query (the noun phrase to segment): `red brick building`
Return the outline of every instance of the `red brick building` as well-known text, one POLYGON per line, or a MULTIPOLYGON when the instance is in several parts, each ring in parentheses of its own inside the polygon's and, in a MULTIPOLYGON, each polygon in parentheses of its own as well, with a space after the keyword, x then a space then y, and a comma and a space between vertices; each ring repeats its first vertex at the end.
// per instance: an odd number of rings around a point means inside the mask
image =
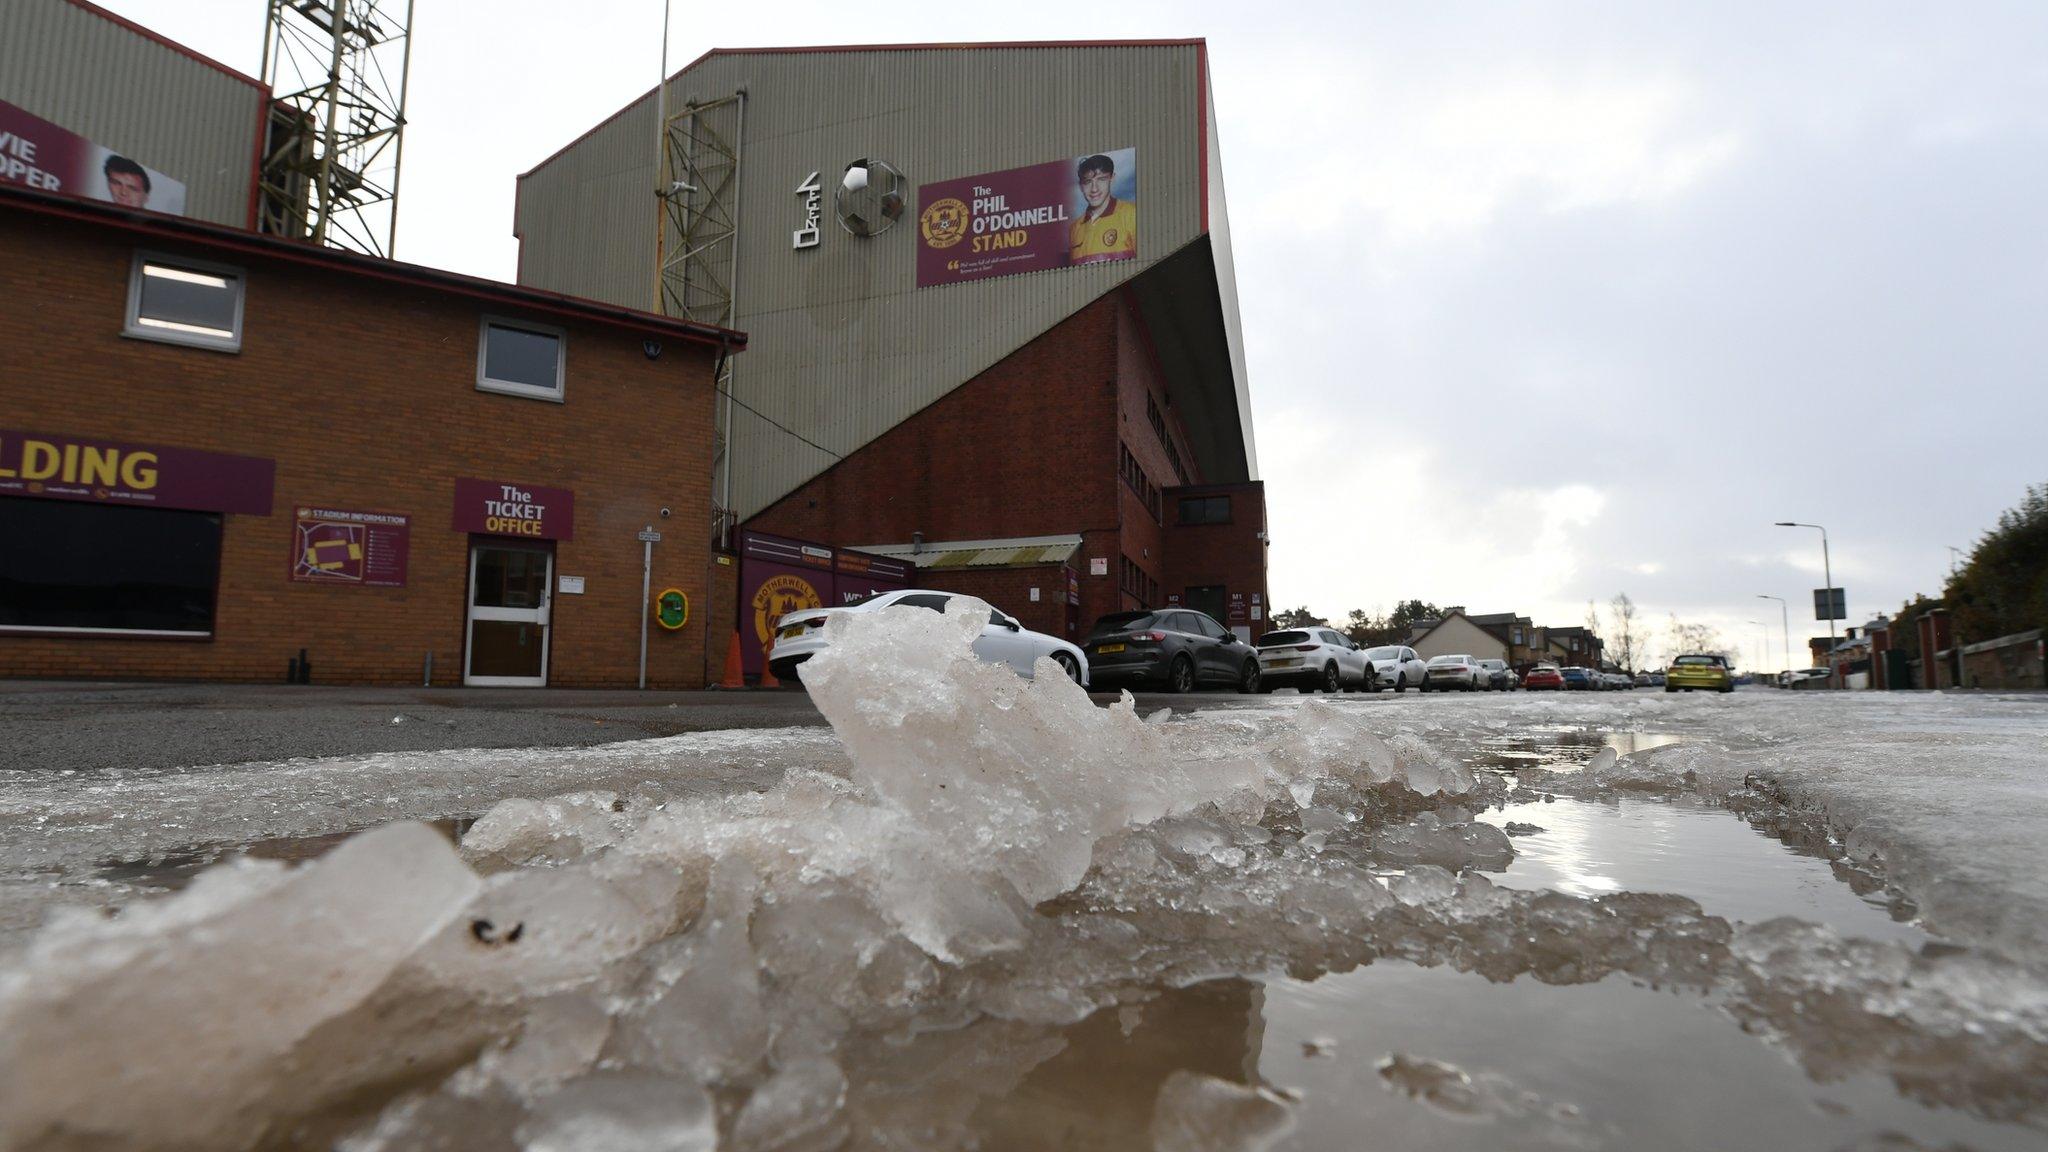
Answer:
POLYGON ((634 685, 643 625, 641 530, 654 527, 651 590, 683 593, 647 639, 650 685, 698 687, 724 655, 730 627, 731 569, 714 557, 700 511, 708 504, 715 372, 719 359, 744 348, 744 336, 714 327, 257 235, 238 229, 0 186, 0 340, 9 350, 0 401, 0 676, 280 681, 303 652, 314 683, 634 685))
POLYGON ((1263 633, 1265 508, 1261 483, 1206 485, 1178 483, 1193 457, 1130 294, 1119 292, 1099 299, 749 520, 749 529, 827 542, 919 563, 915 583, 982 596, 1018 616, 1029 627, 1060 636, 1078 637, 1101 614, 1177 603, 1207 611, 1219 621, 1263 633))

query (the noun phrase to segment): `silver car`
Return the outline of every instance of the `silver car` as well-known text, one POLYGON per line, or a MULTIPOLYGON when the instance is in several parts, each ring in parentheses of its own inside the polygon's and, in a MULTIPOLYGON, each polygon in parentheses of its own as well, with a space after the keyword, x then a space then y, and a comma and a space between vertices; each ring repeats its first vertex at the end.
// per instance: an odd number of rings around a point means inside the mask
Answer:
POLYGON ((1519 686, 1518 677, 1503 659, 1484 659, 1477 662, 1485 674, 1485 681, 1479 686, 1490 690, 1511 691, 1519 686))
POLYGON ((1421 687, 1426 677, 1426 666, 1413 649, 1405 646, 1389 645, 1366 650, 1364 654, 1369 672, 1366 690, 1372 692, 1390 688, 1397 692, 1404 692, 1410 687, 1421 687))
POLYGON ((1471 691, 1484 686, 1487 676, 1477 660, 1469 654, 1447 654, 1432 658, 1427 664, 1427 674, 1422 687, 1425 692, 1454 690, 1471 691))

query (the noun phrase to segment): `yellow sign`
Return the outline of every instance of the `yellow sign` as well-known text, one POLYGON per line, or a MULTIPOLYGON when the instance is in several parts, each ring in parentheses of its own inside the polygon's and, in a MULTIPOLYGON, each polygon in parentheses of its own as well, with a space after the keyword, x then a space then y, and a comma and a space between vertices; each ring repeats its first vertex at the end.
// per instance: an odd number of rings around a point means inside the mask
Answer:
POLYGON ((670 588, 662 591, 656 598, 656 620, 663 628, 672 631, 679 630, 687 624, 689 617, 689 604, 687 596, 680 589, 670 588))
POLYGON ((791 574, 780 574, 769 577, 759 588, 751 600, 758 643, 765 652, 773 636, 776 621, 787 613, 823 607, 823 603, 815 587, 802 577, 791 574))

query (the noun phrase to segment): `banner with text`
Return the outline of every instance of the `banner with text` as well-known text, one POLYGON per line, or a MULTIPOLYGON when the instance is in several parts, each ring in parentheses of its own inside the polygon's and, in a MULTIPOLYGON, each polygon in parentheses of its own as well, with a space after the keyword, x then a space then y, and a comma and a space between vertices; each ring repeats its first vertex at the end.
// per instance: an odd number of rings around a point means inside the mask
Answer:
POLYGON ((6 102, 0 100, 0 182, 177 215, 185 213, 186 188, 183 183, 6 102))
POLYGON ((295 518, 292 581, 374 587, 404 587, 409 555, 409 519, 406 515, 299 507, 295 518))
POLYGON ((918 284, 919 288, 1087 264, 1137 259, 1137 165, 1135 149, 1125 148, 919 186, 918 284))
POLYGON ((573 538, 573 492, 564 489, 472 479, 456 479, 453 528, 459 531, 568 541, 573 538))
POLYGON ((0 494, 154 507, 269 515, 275 468, 272 460, 194 450, 34 433, 0 430, 0 494))

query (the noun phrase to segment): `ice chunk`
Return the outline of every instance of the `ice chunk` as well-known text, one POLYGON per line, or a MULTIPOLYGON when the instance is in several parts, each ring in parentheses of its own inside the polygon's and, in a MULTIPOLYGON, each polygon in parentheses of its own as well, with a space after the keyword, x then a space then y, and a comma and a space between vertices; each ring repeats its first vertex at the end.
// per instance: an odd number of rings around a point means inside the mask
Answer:
POLYGON ((479 889, 478 881, 443 837, 424 825, 406 822, 355 836, 315 863, 297 869, 247 860, 204 873, 186 892, 106 920, 83 915, 61 920, 36 939, 23 966, 0 983, 0 1147, 22 1147, 58 1131, 110 1142, 229 1147, 246 1143, 264 1124, 264 1104, 302 1109, 316 1104, 319 1080, 292 1082, 293 1054, 326 1023, 357 1009, 422 944, 459 916, 479 889))
POLYGON ((1373 837, 1372 856, 1385 863, 1399 865, 1426 863, 1454 869, 1471 867, 1497 871, 1506 869, 1514 854, 1506 832, 1489 824, 1470 821, 1446 823, 1434 812, 1423 812, 1408 823, 1383 828, 1373 837))
POLYGON ((718 1145, 716 1114, 710 1095, 691 1082, 637 1073, 603 1072, 575 1081, 545 1100, 516 1132, 522 1152, 714 1152, 718 1145))
POLYGON ((566 862, 613 843, 628 824, 617 815, 625 808, 614 792, 585 792, 538 800, 515 798, 501 802, 477 820, 462 837, 462 854, 481 870, 492 871, 523 864, 566 862))
POLYGON ((751 1095, 734 1122, 732 1143, 735 1152, 830 1152, 843 1144, 849 1132, 843 1113, 848 1083, 838 1064, 826 1058, 807 1058, 782 1067, 751 1095))
POLYGON ((1168 1074, 1157 1095, 1151 1131, 1155 1152, 1255 1152, 1273 1147, 1295 1127, 1292 1105, 1271 1090, 1227 1081, 1210 1075, 1182 1069, 1168 1074))

